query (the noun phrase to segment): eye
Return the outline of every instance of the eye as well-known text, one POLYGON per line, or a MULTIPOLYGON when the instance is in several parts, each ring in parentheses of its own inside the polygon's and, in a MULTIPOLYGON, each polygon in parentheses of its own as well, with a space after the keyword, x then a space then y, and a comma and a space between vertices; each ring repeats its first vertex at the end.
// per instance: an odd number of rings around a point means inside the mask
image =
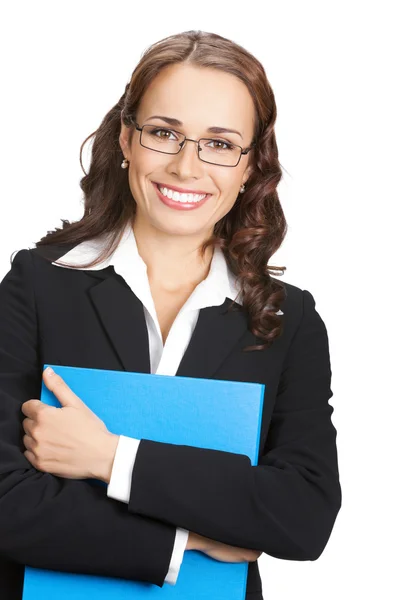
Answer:
POLYGON ((223 140, 217 139, 212 139, 209 141, 209 145, 211 143, 215 144, 213 143, 221 144, 221 146, 219 147, 215 146, 211 147, 216 150, 231 150, 235 147, 232 144, 227 142, 223 140), (223 147, 222 146, 222 145, 226 146, 225 148, 223 147))
POLYGON ((159 132, 163 132, 167 134, 171 134, 176 135, 171 130, 163 128, 152 128, 154 129, 150 130, 150 134, 154 135, 162 140, 169 139, 167 136, 163 135, 164 136, 158 135, 156 135, 158 131, 159 132))

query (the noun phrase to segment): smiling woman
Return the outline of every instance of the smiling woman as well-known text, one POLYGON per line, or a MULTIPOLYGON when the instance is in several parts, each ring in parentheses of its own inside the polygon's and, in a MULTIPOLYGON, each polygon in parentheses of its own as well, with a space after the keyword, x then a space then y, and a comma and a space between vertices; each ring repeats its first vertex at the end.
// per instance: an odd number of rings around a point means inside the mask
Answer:
POLYGON ((331 373, 327 332, 311 293, 271 276, 280 269, 267 264, 282 242, 288 229, 276 189, 282 176, 274 130, 276 111, 274 96, 261 63, 241 46, 216 34, 190 30, 157 42, 145 51, 122 95, 93 134, 91 167, 81 181, 86 208, 82 218, 44 236, 34 248, 18 252, 0 288, 0 598, 21 600, 24 565, 53 570, 125 578, 157 585, 174 584, 181 575, 184 552, 194 549, 222 562, 248 562, 246 600, 263 600, 257 558, 263 553, 286 560, 317 560, 326 545, 341 504, 335 429, 331 420, 331 373), (264 385, 263 413, 257 466, 243 454, 137 438, 111 432, 57 376, 45 380, 62 399, 62 408, 44 407, 38 400, 44 363, 167 375, 260 383, 264 385), (107 490, 84 481, 88 475, 107 483, 107 490))
POLYGON ((214 33, 190 31, 168 37, 154 44, 144 53, 119 101, 104 118, 99 128, 84 141, 81 150, 90 137, 95 136, 89 173, 80 181, 85 197, 85 214, 79 222, 63 221, 63 229, 50 232, 36 245, 79 243, 105 235, 105 243, 96 262, 108 258, 117 246, 128 225, 132 223, 140 254, 147 265, 151 280, 161 287, 168 285, 185 289, 205 279, 215 247, 222 251, 229 268, 236 278, 257 344, 248 349, 267 348, 282 334, 282 322, 277 314, 286 295, 284 284, 271 275, 284 273, 285 267, 268 266, 268 261, 281 245, 287 232, 287 224, 276 189, 282 177, 274 129, 276 110, 274 95, 261 62, 242 47, 214 33), (181 197, 170 189, 189 194, 208 194, 206 198, 181 197))

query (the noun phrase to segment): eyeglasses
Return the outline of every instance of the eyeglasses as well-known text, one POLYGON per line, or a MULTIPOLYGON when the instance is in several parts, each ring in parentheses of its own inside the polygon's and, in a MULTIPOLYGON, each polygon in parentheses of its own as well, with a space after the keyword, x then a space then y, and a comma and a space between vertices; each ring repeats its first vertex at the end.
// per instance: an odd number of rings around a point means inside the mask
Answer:
POLYGON ((129 118, 137 130, 141 132, 139 140, 142 146, 151 150, 167 154, 177 154, 181 151, 185 144, 186 140, 198 143, 198 155, 199 159, 205 162, 220 166, 233 167, 237 166, 242 155, 246 155, 257 144, 254 142, 248 147, 244 149, 240 146, 228 142, 224 140, 208 138, 202 138, 195 140, 188 138, 183 134, 177 131, 156 125, 146 124, 141 127, 138 124, 133 118, 129 118))

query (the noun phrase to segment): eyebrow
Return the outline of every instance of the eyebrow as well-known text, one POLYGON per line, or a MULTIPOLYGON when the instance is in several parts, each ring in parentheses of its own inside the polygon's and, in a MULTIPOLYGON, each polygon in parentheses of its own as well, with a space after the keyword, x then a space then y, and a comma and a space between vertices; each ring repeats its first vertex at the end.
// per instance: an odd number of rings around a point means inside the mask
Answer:
MULTIPOLYGON (((182 122, 175 118, 157 115, 153 115, 148 118, 147 121, 156 118, 160 119, 164 121, 173 126, 183 126, 182 122)), ((243 139, 242 135, 236 130, 231 129, 217 126, 212 126, 205 130, 211 133, 224 133, 228 132, 230 133, 234 133, 238 135, 243 139)))

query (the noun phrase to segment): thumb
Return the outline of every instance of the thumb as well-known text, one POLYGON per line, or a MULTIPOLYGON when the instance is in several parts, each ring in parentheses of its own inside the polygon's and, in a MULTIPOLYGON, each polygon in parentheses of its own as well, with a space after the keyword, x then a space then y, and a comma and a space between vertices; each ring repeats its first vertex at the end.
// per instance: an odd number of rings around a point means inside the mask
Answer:
POLYGON ((56 397, 59 401, 62 407, 70 406, 71 407, 80 408, 85 405, 81 399, 77 396, 65 382, 61 376, 55 373, 51 367, 47 367, 43 372, 43 380, 47 388, 54 393, 56 397))

